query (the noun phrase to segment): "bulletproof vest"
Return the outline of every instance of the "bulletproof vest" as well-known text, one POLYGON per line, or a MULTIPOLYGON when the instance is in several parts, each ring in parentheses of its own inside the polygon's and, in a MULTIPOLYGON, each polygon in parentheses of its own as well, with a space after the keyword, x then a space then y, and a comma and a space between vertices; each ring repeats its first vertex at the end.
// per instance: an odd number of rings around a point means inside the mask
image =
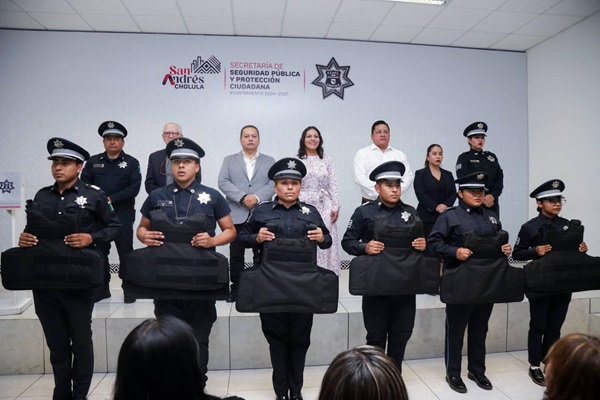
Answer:
POLYGON ((561 231, 545 225, 540 228, 540 233, 543 243, 551 244, 552 250, 542 257, 532 261, 525 265, 526 293, 529 298, 534 298, 542 295, 557 294, 600 289, 600 258, 590 256, 579 251, 579 246, 583 241, 584 228, 579 220, 570 220, 569 229, 561 231))
POLYGON ((506 231, 501 230, 494 236, 481 237, 469 231, 463 235, 463 247, 470 249, 474 254, 466 260, 459 263, 457 267, 444 269, 441 280, 441 301, 448 304, 477 304, 519 302, 523 300, 525 287, 524 271, 520 268, 510 267, 506 256, 501 251, 502 245, 508 243, 508 235, 506 231))
POLYGON ((202 213, 197 213, 181 221, 175 222, 171 221, 163 210, 154 210, 150 212, 151 226, 150 230, 162 232, 164 236, 163 245, 159 246, 149 246, 145 248, 135 250, 127 256, 121 266, 119 274, 123 281, 123 287, 126 295, 137 298, 168 299, 207 299, 222 300, 227 298, 228 292, 228 265, 227 258, 214 250, 191 246, 192 239, 197 233, 204 232, 207 216, 202 213))
MULTIPOLYGON (((338 294, 339 284, 337 275, 332 271, 319 267, 316 263, 316 243, 310 240, 304 236, 300 238, 285 238, 277 237, 278 228, 276 224, 268 224, 267 228, 276 235, 275 240, 263 243, 262 259, 259 265, 249 268, 241 272, 236 310, 240 312, 260 312, 264 313, 281 312, 312 313, 336 313, 338 304, 338 294)), ((316 229, 315 225, 308 223, 305 232, 316 229)))
POLYGON ((385 246, 383 251, 375 255, 364 255, 356 257, 350 263, 350 269, 349 292, 354 295, 388 295, 437 294, 439 285, 439 260, 413 248, 412 244, 413 240, 423 236, 423 226, 422 221, 418 220, 412 225, 395 225, 391 224, 387 215, 379 215, 375 217, 374 232, 374 239, 383 242, 385 246))
POLYGON ((27 232, 35 235, 38 239, 38 245, 28 248, 11 248, 1 254, 2 276, 2 282, 4 287, 9 290, 52 289, 78 289, 91 288, 104 283, 104 256, 99 250, 92 247, 80 249, 71 248, 64 243, 64 236, 78 232, 78 213, 76 207, 72 210, 67 209, 65 213, 48 217, 42 211, 39 205, 29 200, 26 205, 27 223, 27 232))

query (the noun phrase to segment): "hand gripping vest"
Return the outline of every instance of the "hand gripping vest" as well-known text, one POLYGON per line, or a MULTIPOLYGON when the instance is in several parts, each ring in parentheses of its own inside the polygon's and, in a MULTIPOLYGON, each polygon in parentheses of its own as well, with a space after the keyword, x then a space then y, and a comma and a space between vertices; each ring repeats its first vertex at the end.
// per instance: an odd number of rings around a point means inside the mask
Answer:
POLYGON ((164 235, 164 244, 157 247, 149 246, 145 248, 135 250, 127 256, 121 266, 119 274, 123 281, 123 287, 126 295, 138 298, 167 299, 173 300, 184 299, 206 299, 223 300, 227 298, 228 292, 228 265, 227 258, 221 254, 209 249, 191 246, 192 238, 200 232, 204 232, 206 215, 202 213, 197 213, 179 223, 172 222, 163 210, 153 210, 151 214, 151 231, 161 231, 164 235))
POLYGON ((398 226, 390 225, 388 216, 375 216, 374 235, 375 240, 383 242, 385 247, 381 253, 374 255, 364 255, 355 257, 350 264, 349 292, 354 295, 392 295, 437 294, 439 286, 439 260, 413 248, 412 241, 417 238, 423 237, 423 226, 422 221, 418 220, 412 225, 398 226))
POLYGON ((532 298, 541 295, 567 293, 600 289, 600 258, 590 256, 579 251, 579 246, 583 241, 584 228, 579 220, 571 220, 569 229, 563 232, 553 229, 547 229, 543 225, 541 234, 544 242, 552 246, 552 250, 544 256, 529 263, 524 266, 528 298, 532 298))
POLYGON ((94 287, 104 283, 103 273, 104 263, 104 256, 100 251, 94 248, 74 249, 64 244, 64 237, 69 234, 78 232, 78 216, 79 207, 74 207, 72 211, 51 217, 45 216, 37 203, 29 201, 26 206, 27 222, 27 232, 35 235, 38 239, 38 245, 28 248, 11 248, 2 253, 0 262, 2 266, 2 282, 4 287, 9 290, 54 289, 81 289, 94 287))
MULTIPOLYGON (((336 313, 338 305, 338 294, 339 284, 337 275, 332 271, 316 266, 316 244, 305 237, 296 239, 276 238, 272 241, 264 242, 261 264, 247 269, 241 272, 236 310, 240 312, 259 312, 263 313, 282 312, 309 313, 336 313)), ((277 235, 277 227, 269 224, 268 229, 277 235)), ((308 225, 306 230, 313 230, 317 228, 313 225, 308 225)))
POLYGON ((501 251, 502 245, 508 243, 508 235, 506 231, 501 230, 494 236, 480 237, 471 232, 465 233, 463 247, 473 250, 473 255, 453 268, 445 268, 441 280, 441 301, 450 304, 475 304, 519 302, 523 300, 525 285, 524 272, 521 268, 510 267, 506 256, 501 251))

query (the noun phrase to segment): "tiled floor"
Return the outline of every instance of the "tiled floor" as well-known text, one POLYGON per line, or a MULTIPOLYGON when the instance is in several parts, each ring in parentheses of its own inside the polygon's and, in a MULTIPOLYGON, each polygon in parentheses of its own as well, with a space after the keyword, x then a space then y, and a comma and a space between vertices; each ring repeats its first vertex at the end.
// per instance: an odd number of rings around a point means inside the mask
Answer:
MULTIPOLYGON (((487 375, 494 385, 493 391, 482 391, 471 381, 466 378, 466 364, 463 360, 463 377, 468 389, 468 394, 459 394, 451 390, 445 382, 443 359, 427 359, 407 361, 403 367, 403 377, 407 386, 410 398, 414 400, 466 400, 470 399, 503 400, 542 400, 544 389, 532 383, 527 374, 526 351, 515 352, 487 354, 487 375)), ((252 370, 210 371, 207 392, 221 396, 228 394, 236 395, 249 400, 271 400, 275 398, 271 385, 271 369, 252 370)), ((51 400, 53 381, 51 375, 14 375, 12 376, 0 376, 0 400, 51 400)), ((115 376, 112 372, 107 374, 94 374, 89 400, 109 400, 115 376)), ((327 367, 307 367, 304 374, 305 382, 303 393, 305 400, 317 399, 320 383, 327 367)))

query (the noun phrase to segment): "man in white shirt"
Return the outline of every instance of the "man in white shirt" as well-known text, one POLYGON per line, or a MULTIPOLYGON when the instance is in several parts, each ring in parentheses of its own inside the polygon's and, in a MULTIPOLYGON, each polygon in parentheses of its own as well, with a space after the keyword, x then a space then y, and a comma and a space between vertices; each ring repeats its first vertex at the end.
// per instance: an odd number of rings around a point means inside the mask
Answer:
MULTIPOLYGON (((240 140, 242 151, 225 157, 219 174, 218 183, 219 189, 225 194, 226 200, 231 209, 231 214, 237 233, 242 228, 243 224, 247 221, 251 211, 259 202, 271 200, 274 194, 274 184, 268 177, 268 171, 275 161, 272 157, 259 153, 258 149, 260 142, 259 130, 254 125, 246 125, 241 129, 240 140)), ((235 302, 237 298, 237 291, 240 274, 244 267, 245 246, 236 240, 230 243, 230 274, 231 288, 228 302, 235 302)))
POLYGON ((373 182, 368 178, 371 171, 384 162, 389 161, 399 161, 403 163, 406 168, 405 173, 402 178, 401 189, 403 194, 407 192, 410 188, 414 179, 414 174, 409 165, 406 155, 401 151, 389 146, 390 138, 390 131, 389 126, 384 120, 379 120, 372 124, 371 135, 372 144, 359 150, 356 154, 354 160, 354 178, 356 183, 360 190, 362 198, 362 203, 376 199, 378 195, 374 187, 373 182))

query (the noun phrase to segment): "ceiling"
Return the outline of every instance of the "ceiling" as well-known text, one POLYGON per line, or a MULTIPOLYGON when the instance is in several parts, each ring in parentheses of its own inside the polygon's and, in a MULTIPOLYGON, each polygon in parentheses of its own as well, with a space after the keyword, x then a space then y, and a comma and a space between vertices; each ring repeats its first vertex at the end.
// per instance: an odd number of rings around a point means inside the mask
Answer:
POLYGON ((0 28, 38 30, 150 33, 316 38, 419 44, 518 51, 524 51, 576 24, 600 10, 600 0, 451 0, 444 6, 403 4, 380 0, 0 0, 0 28))

